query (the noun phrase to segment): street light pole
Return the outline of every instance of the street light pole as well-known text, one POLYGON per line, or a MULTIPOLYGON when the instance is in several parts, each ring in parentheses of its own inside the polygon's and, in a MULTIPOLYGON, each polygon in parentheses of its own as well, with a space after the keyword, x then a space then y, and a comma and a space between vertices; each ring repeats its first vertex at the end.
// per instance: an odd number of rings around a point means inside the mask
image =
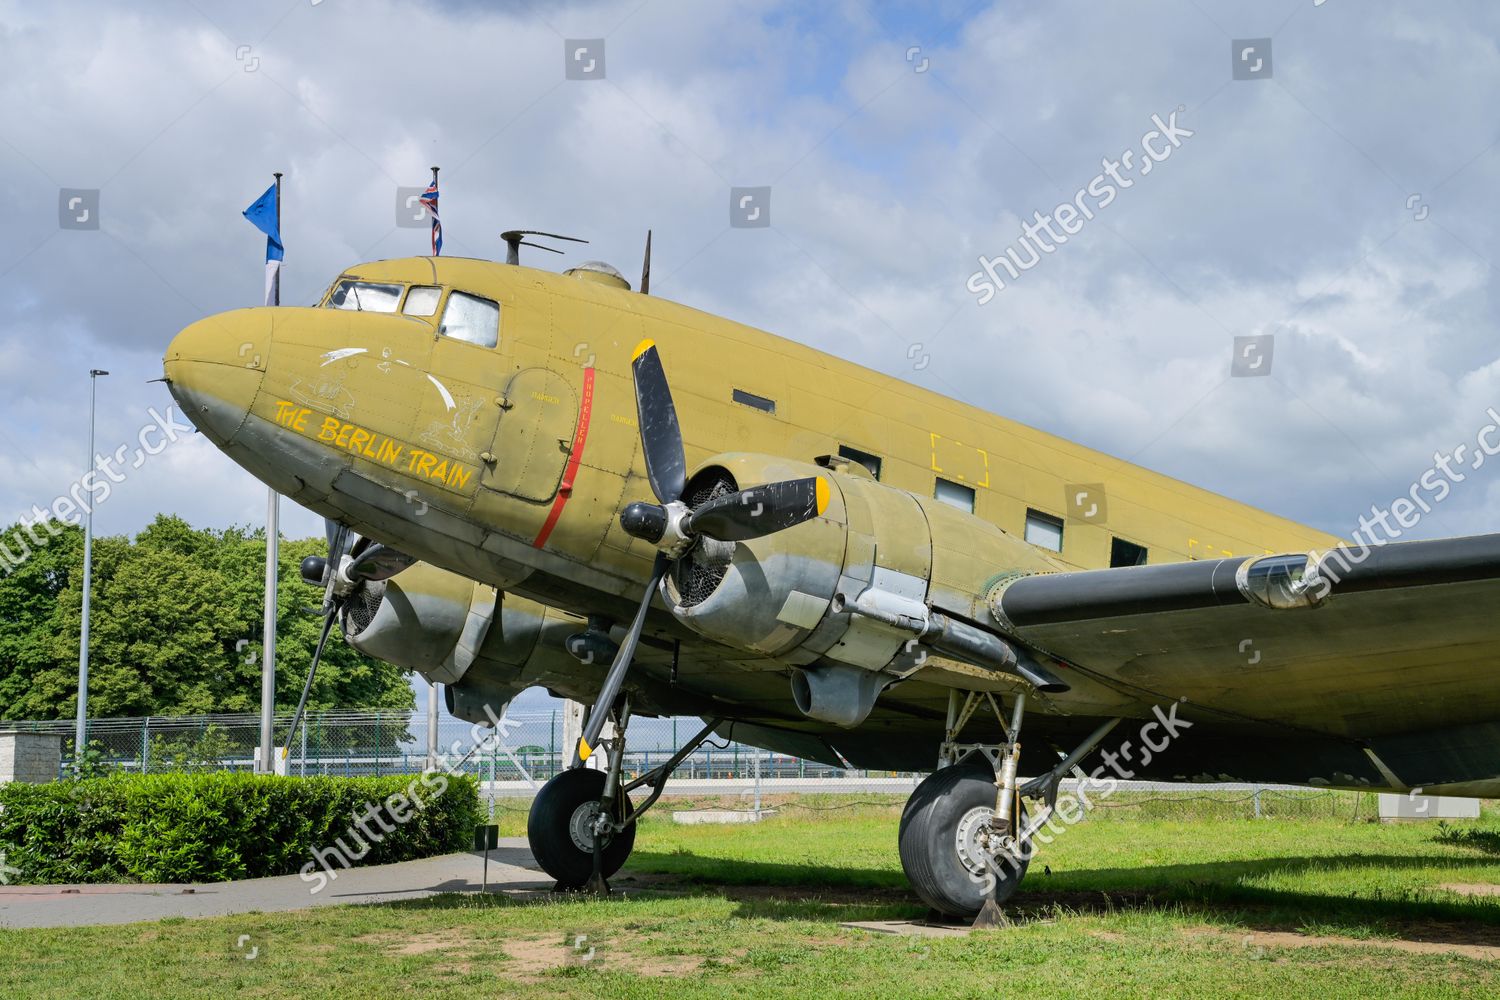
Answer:
MULTIPOLYGON (((81 774, 82 760, 87 744, 87 716, 90 620, 92 562, 92 523, 93 503, 83 504, 85 519, 85 532, 83 566, 79 670, 74 759, 74 775, 81 774)), ((110 373, 99 369, 90 369, 89 445, 85 476, 94 473, 95 457, 95 423, 97 378, 110 373)))

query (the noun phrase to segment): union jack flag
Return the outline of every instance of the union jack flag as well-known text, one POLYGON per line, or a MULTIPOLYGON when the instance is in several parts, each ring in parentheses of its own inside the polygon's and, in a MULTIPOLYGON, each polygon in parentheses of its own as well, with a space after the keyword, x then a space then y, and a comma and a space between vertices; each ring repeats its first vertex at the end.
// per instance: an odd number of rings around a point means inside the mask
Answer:
POLYGON ((420 201, 431 217, 431 236, 432 252, 434 256, 440 255, 443 243, 442 228, 439 215, 438 206, 439 193, 436 178, 421 196, 420 201))

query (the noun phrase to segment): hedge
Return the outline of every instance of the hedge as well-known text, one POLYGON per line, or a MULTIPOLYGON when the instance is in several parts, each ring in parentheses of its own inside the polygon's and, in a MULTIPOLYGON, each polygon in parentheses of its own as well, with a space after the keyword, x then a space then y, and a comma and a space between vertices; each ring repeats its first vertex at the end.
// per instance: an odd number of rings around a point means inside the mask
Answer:
POLYGON ((369 778, 284 777, 221 772, 199 774, 121 775, 37 785, 14 783, 0 785, 0 848, 14 884, 64 884, 121 882, 176 883, 211 882, 304 872, 318 850, 341 849, 355 866, 388 863, 468 849, 480 814, 477 784, 471 777, 439 774, 369 778), (352 857, 368 846, 363 858, 352 857))

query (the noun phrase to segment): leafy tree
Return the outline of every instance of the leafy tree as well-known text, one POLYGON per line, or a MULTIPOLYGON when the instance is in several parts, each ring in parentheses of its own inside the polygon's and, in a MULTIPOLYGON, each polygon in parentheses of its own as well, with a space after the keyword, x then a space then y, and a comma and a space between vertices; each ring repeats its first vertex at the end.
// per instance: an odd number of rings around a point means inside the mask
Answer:
MULTIPOLYGON (((160 515, 132 540, 122 537, 95 538, 90 651, 90 716, 173 715, 257 711, 259 704, 265 546, 264 531, 195 529, 176 516, 160 515)), ((71 718, 76 712, 78 640, 81 623, 82 530, 74 525, 23 530, 19 524, 0 532, 0 718, 71 718)), ((283 540, 279 551, 276 702, 279 710, 295 708, 322 621, 305 611, 322 596, 301 581, 297 568, 303 557, 324 552, 323 539, 283 540)), ((415 702, 403 669, 363 656, 334 636, 328 645, 308 704, 313 711, 347 707, 411 710, 415 702)))

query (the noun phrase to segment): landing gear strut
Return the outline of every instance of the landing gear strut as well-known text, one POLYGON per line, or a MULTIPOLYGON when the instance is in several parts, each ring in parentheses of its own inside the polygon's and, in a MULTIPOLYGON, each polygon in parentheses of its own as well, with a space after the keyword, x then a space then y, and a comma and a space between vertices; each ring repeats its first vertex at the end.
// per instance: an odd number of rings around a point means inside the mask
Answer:
POLYGON ((608 766, 603 771, 582 767, 575 754, 574 764, 545 783, 534 800, 528 818, 528 839, 532 854, 542 869, 557 880, 556 891, 583 889, 602 895, 609 893, 608 881, 623 865, 633 848, 638 818, 658 800, 671 773, 720 725, 723 719, 713 718, 666 762, 627 782, 623 776, 625 730, 630 714, 628 697, 613 715, 614 736, 600 741, 595 753, 603 749, 608 766), (647 786, 651 792, 637 808, 628 793, 647 786))
POLYGON ((900 823, 899 846, 903 868, 919 897, 942 916, 974 920, 975 926, 995 926, 1005 922, 1001 907, 1019 887, 1033 853, 1033 836, 1052 816, 1061 780, 1116 726, 1118 718, 1105 722, 1051 770, 1022 784, 1018 778, 1024 694, 1015 694, 1009 720, 995 695, 971 693, 966 696, 952 691, 945 739, 940 752, 939 769, 917 786, 907 804, 900 823), (1000 744, 958 743, 958 734, 977 708, 987 702, 998 719, 1007 741, 1000 744), (1030 819, 1021 803, 1023 797, 1040 801, 1030 819))

